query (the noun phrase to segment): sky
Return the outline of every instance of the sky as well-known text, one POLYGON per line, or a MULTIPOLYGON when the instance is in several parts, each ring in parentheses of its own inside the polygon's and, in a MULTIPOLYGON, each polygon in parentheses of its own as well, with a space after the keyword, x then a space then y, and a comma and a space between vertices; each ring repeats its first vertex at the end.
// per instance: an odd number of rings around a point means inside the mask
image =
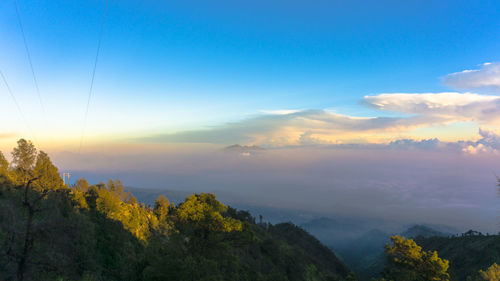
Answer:
MULTIPOLYGON (((38 148, 49 152, 62 169, 97 178, 102 173, 125 176, 133 185, 165 186, 164 170, 174 168, 185 180, 172 180, 171 188, 198 189, 200 184, 193 181, 193 176, 204 182, 210 175, 220 178, 212 184, 224 184, 224 175, 238 176, 237 166, 223 166, 232 161, 264 161, 260 165, 272 170, 291 154, 297 169, 283 168, 283 177, 270 178, 254 170, 243 177, 262 177, 262 186, 288 182, 288 175, 327 163, 332 166, 339 159, 355 158, 366 171, 392 182, 400 172, 415 171, 417 181, 403 188, 419 204, 413 189, 418 190, 427 176, 449 164, 463 163, 463 168, 481 172, 474 175, 460 174, 462 188, 479 196, 494 197, 495 171, 500 144, 500 3, 496 1, 151 1, 121 1, 109 0, 88 112, 87 103, 106 0, 17 0, 19 21, 14 0, 0 2, 0 70, 5 78, 0 83, 0 148, 6 155, 21 137, 32 139, 38 148), (247 150, 228 158, 212 155, 226 146, 235 144, 263 146, 277 163, 247 150), (208 173, 212 156, 224 167, 208 173), (393 159, 399 154, 407 155, 410 168, 393 159), (144 163, 142 170, 122 163, 131 160, 144 163), (164 162, 161 157, 178 159, 176 164, 164 162), (150 167, 159 167, 155 174, 148 174, 150 167), (379 165, 372 162, 373 157, 380 160, 379 165), (430 163, 432 169, 418 163, 430 163), (379 166, 393 168, 378 171, 379 166), (39 96, 33 78, 38 82, 39 96), (25 47, 20 22, 26 39, 25 47), (473 181, 480 175, 481 183, 473 181)), ((319 173, 289 198, 300 198, 309 194, 304 186, 322 185, 329 173, 319 173)), ((452 172, 436 179, 436 187, 446 194, 457 181, 452 172)), ((347 173, 331 192, 316 194, 336 194, 357 182, 357 176, 347 173)), ((493 202, 475 211, 493 217, 493 202)), ((374 190, 368 175, 359 190, 374 190)), ((459 199, 470 205, 471 196, 459 192, 459 199)), ((313 208, 316 198, 308 198, 303 208, 313 208)), ((432 193, 434 199, 444 200, 441 193, 432 193)), ((331 206, 322 208, 331 212, 339 209, 331 206)), ((275 194, 288 194, 277 188, 275 194)), ((402 178, 397 185, 404 185, 402 178)))

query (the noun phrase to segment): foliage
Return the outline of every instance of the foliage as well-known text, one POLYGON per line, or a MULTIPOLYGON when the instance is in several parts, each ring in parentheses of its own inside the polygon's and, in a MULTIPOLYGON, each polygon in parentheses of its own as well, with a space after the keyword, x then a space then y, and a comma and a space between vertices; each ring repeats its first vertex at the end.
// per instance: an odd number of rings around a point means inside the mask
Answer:
POLYGON ((85 178, 81 178, 77 180, 74 187, 74 190, 78 190, 82 192, 87 192, 89 188, 89 184, 85 178))
POLYGON ((169 210, 170 206, 170 202, 169 201, 164 195, 160 196, 155 200, 154 207, 154 214, 157 216, 158 220, 162 221, 166 220, 169 210))
POLYGON ((481 280, 488 281, 500 281, 500 267, 498 264, 494 263, 485 271, 481 270, 480 269, 479 274, 481 278, 481 280))
POLYGON ((51 161, 48 155, 41 150, 37 156, 37 159, 33 169, 33 176, 38 179, 34 182, 34 186, 41 190, 46 189, 50 189, 54 190, 63 188, 63 182, 60 176, 58 169, 51 161))
POLYGON ((9 164, 3 153, 0 150, 0 173, 7 173, 7 172, 9 165, 9 164))
POLYGON ((241 222, 230 217, 223 217, 222 214, 228 208, 215 199, 215 195, 211 194, 202 193, 200 194, 194 194, 187 197, 185 202, 181 204, 177 210, 177 214, 180 222, 191 224, 197 227, 210 231, 220 231, 224 232, 237 231, 242 231, 242 226, 241 222))
POLYGON ((33 177, 33 169, 35 162, 37 158, 37 151, 35 147, 32 142, 24 139, 21 139, 17 142, 18 146, 13 149, 12 155, 13 159, 12 161, 13 171, 16 178, 17 183, 21 184, 25 184, 29 179, 33 177))
POLYGON ((452 280, 465 280, 469 276, 474 280, 478 278, 478 272, 483 269, 487 268, 494 263, 500 264, 500 235, 474 235, 464 234, 459 236, 445 237, 417 238, 416 241, 422 248, 428 251, 438 251, 439 255, 450 261, 450 268, 449 272, 452 280))
MULTIPOLYGON (((110 219, 118 221, 122 223, 124 228, 131 232, 140 240, 145 240, 150 234, 150 227, 155 226, 158 224, 156 217, 148 210, 144 208, 137 203, 130 200, 130 194, 124 192, 123 184, 119 181, 114 181, 110 180, 106 185, 98 189, 95 201, 96 210, 105 215, 110 219)), ((88 199, 93 200, 92 195, 88 199)))
POLYGON ((449 266, 449 262, 438 257, 437 252, 426 252, 411 239, 407 239, 401 236, 396 235, 391 237, 392 245, 387 245, 385 251, 388 257, 385 274, 384 278, 391 280, 423 281, 430 280, 441 281, 449 280, 450 277, 447 271, 449 266))
POLYGON ((12 181, 13 180, 8 177, 10 177, 9 168, 9 163, 1 151, 0 152, 0 185, 5 185, 12 181))

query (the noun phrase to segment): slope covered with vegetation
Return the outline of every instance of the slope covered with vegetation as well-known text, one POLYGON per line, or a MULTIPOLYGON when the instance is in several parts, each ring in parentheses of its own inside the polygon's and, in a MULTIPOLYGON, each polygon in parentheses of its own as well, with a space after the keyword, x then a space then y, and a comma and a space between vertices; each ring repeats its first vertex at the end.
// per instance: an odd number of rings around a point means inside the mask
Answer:
POLYGON ((47 154, 37 151, 29 141, 21 140, 13 151, 11 164, 0 152, 0 280, 274 280, 348 280, 352 278, 347 267, 329 250, 306 232, 292 224, 257 224, 248 212, 235 210, 218 202, 213 194, 196 194, 188 196, 183 203, 174 205, 166 197, 159 197, 153 206, 147 206, 138 202, 130 193, 124 191, 123 185, 119 180, 90 185, 82 178, 72 188, 64 185, 56 168, 47 154))
MULTIPOLYGON (((500 235, 483 235, 478 232, 470 231, 461 235, 449 236, 428 236, 420 235, 413 239, 397 235, 391 236, 390 242, 381 248, 385 251, 363 268, 352 267, 358 276, 359 280, 384 281, 392 280, 419 281, 435 280, 452 281, 500 281, 500 235)), ((409 229, 420 229, 417 233, 426 234, 443 234, 436 231, 429 231, 428 227, 422 228, 418 226, 409 229)))
MULTIPOLYGON (((343 244, 338 244, 332 247, 339 256, 357 275, 360 280, 369 280, 372 278, 380 277, 386 265, 386 255, 384 252, 384 246, 389 243, 392 235, 378 229, 373 229, 354 239, 345 239, 343 244)), ((413 225, 399 234, 406 238, 445 236, 450 235, 424 225, 413 225)))
MULTIPOLYGON (((450 261, 450 273, 452 280, 484 280, 479 278, 479 270, 486 270, 494 263, 500 264, 500 235, 485 235, 475 232, 470 231, 459 236, 445 237, 431 237, 427 238, 419 237, 415 241, 425 249, 439 252, 440 256, 450 261)), ((500 274, 498 279, 490 279, 493 280, 500 280, 500 274)))

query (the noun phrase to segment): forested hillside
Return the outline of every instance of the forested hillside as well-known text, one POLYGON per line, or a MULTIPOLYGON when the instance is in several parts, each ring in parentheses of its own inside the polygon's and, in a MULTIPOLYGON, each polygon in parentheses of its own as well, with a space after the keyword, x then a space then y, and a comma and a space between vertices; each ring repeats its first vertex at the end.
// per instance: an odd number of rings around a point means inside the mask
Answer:
MULTIPOLYGON (((358 276, 359 280, 384 281, 408 280, 421 281, 432 280, 455 281, 500 281, 500 275, 500 235, 484 235, 475 231, 469 231, 460 235, 443 236, 443 233, 424 226, 414 226, 404 233, 408 234, 412 232, 421 234, 415 238, 411 239, 396 235, 391 237, 389 243, 382 247, 385 253, 381 253, 370 262, 365 263, 363 267, 352 267, 358 276)), ((361 253, 355 253, 359 258, 361 253)))
POLYGON ((500 235, 484 235, 477 232, 470 231, 459 236, 447 237, 430 237, 426 238, 422 237, 417 238, 416 242, 425 249, 439 252, 440 256, 450 261, 450 273, 452 280, 500 280, 500 270, 497 271, 496 279, 481 279, 479 271, 488 269, 494 263, 500 264, 500 235))
POLYGON ((222 204, 213 194, 194 194, 187 197, 184 202, 176 205, 164 197, 157 198, 153 207, 138 202, 131 193, 125 192, 123 184, 117 180, 92 185, 82 178, 72 187, 63 184, 58 170, 45 152, 38 152, 29 141, 21 140, 13 151, 11 164, 0 152, 0 280, 274 280, 351 280, 353 277, 348 268, 327 248, 309 234, 293 224, 257 224, 248 212, 235 210, 222 204))
MULTIPOLYGON (((384 246, 390 242, 391 234, 385 232, 378 229, 373 229, 354 239, 345 239, 343 244, 336 244, 331 246, 342 260, 348 265, 351 270, 355 271, 360 280, 369 280, 375 277, 379 277, 383 271, 386 264, 386 255, 384 252, 384 246)), ((405 238, 428 237, 445 237, 452 234, 444 233, 424 225, 413 225, 399 234, 405 238)))

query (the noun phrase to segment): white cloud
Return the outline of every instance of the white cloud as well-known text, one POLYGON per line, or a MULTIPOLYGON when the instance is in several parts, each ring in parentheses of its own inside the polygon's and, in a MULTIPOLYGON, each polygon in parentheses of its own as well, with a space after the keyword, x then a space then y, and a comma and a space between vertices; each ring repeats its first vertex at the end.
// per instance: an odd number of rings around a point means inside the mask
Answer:
POLYGON ((229 144, 236 143, 255 144, 269 146, 304 145, 319 144, 335 144, 347 142, 354 143, 377 142, 385 142, 393 132, 405 131, 430 124, 435 122, 439 123, 442 119, 431 117, 420 116, 406 117, 356 117, 338 114, 323 110, 307 110, 286 114, 269 114, 204 130, 182 131, 177 133, 154 136, 145 140, 162 142, 213 143, 229 144))
POLYGON ((483 152, 488 152, 489 150, 488 148, 481 144, 471 145, 473 144, 469 145, 468 145, 461 150, 465 153, 472 154, 477 154, 483 152))
POLYGON ((500 61, 495 63, 485 63, 481 65, 481 69, 470 70, 466 70, 450 74, 444 77, 443 81, 445 84, 458 89, 467 89, 490 88, 500 90, 500 61))
POLYGON ((273 115, 285 115, 299 112, 302 110, 293 110, 284 109, 280 110, 261 110, 262 113, 273 115))
POLYGON ((481 138, 477 141, 473 142, 472 141, 464 142, 464 147, 461 151, 471 154, 476 154, 484 152, 489 153, 500 153, 500 135, 497 133, 495 131, 483 128, 479 128, 479 134, 481 138))
POLYGON ((406 149, 410 148, 415 149, 423 149, 427 150, 434 149, 444 146, 437 138, 432 138, 430 139, 417 140, 411 139, 400 139, 393 141, 389 143, 389 147, 394 148, 401 148, 406 149))
POLYGON ((500 149, 500 135, 495 132, 492 130, 487 129, 483 128, 480 128, 479 131, 481 138, 478 142, 486 145, 495 149, 500 149))
POLYGON ((429 117, 438 117, 447 122, 470 121, 476 121, 482 123, 494 123, 500 121, 500 97, 470 93, 445 92, 443 93, 401 93, 381 94, 373 96, 364 96, 364 103, 377 109, 398 112, 408 114, 416 114, 429 117))
MULTIPOLYGON (((374 96, 365 96, 363 103, 380 110, 393 111, 406 114, 400 117, 359 117, 339 114, 324 110, 310 110, 283 112, 272 112, 256 117, 201 130, 185 131, 169 134, 159 135, 148 138, 149 141, 160 142, 233 144, 237 143, 262 145, 270 147, 304 145, 320 145, 382 143, 391 143, 400 133, 405 133, 417 128, 446 125, 451 123, 473 121, 481 125, 500 124, 500 97, 467 93, 446 92, 448 93, 404 93, 382 94, 374 96)), ((432 142, 413 143, 400 141, 391 146, 428 147, 436 144, 432 142)), ((412 139, 410 134, 405 138, 412 139)), ((475 143, 467 143, 474 147, 475 143)))
MULTIPOLYGON (((412 134, 412 130, 419 128, 441 128, 445 130, 450 123, 467 122, 483 126, 500 127, 500 96, 486 95, 474 93, 442 92, 440 93, 385 93, 364 97, 362 103, 378 110, 397 112, 401 116, 391 117, 362 117, 339 114, 325 110, 292 110, 286 109, 261 111, 263 115, 210 128, 159 135, 143 139, 147 141, 172 143, 253 144, 271 147, 283 146, 312 145, 388 144, 392 147, 434 148, 443 145, 432 135, 418 136, 412 134), (416 141, 423 137, 429 140, 416 141)), ((500 63, 487 63, 479 70, 468 70, 446 76, 445 81, 449 84, 469 88, 500 86, 500 63)), ((500 145, 493 146, 493 140, 500 142, 492 136, 488 137, 484 131, 480 131, 481 142, 464 141, 456 144, 454 149, 463 150, 470 153, 477 153, 486 149, 500 149, 500 145)))

